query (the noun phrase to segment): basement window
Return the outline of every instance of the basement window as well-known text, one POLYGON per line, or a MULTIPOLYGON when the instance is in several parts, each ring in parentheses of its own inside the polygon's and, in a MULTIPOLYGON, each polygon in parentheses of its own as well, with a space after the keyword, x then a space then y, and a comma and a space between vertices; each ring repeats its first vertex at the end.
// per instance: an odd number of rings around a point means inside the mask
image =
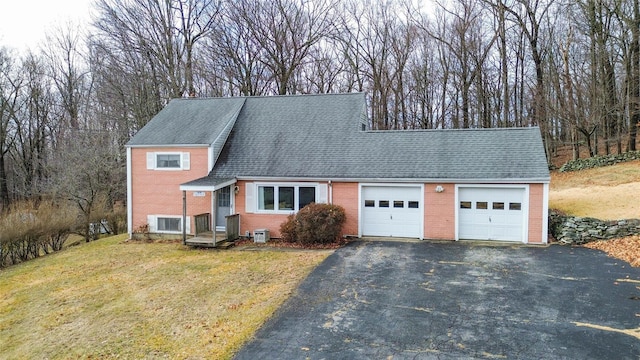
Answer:
POLYGON ((179 232, 183 230, 181 224, 183 219, 177 217, 157 217, 157 227, 158 231, 163 232, 179 232))

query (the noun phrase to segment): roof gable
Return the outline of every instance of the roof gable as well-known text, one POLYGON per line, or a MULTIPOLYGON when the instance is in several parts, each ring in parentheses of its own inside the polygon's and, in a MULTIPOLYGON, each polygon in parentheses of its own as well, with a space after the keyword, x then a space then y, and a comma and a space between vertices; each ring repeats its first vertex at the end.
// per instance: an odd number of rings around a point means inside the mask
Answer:
POLYGON ((128 142, 127 146, 169 146, 192 145, 212 145, 220 139, 220 135, 225 133, 225 128, 230 129, 229 124, 232 127, 244 103, 246 98, 236 97, 238 98, 187 98, 173 99, 155 116, 128 142))

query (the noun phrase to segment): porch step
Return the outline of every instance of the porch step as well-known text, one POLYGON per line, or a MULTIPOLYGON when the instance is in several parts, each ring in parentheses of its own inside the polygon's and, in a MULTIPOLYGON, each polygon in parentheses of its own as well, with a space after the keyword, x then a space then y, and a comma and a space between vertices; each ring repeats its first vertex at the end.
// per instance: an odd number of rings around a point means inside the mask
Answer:
POLYGON ((235 242, 231 241, 225 241, 227 240, 220 242, 218 242, 215 247, 216 248, 223 249, 227 249, 231 247, 235 246, 235 242))
POLYGON ((212 238, 194 237, 186 240, 186 245, 194 247, 219 248, 217 249, 227 249, 234 246, 236 244, 232 241, 224 240, 225 239, 218 240, 215 244, 212 238))

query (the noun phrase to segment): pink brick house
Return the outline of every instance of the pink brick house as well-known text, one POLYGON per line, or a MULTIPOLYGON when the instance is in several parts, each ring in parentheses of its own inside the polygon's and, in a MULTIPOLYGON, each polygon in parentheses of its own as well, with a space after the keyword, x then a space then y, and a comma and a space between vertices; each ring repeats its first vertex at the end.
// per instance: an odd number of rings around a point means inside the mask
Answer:
POLYGON ((128 168, 128 222, 130 235, 146 225, 150 232, 175 237, 194 234, 196 214, 209 214, 209 227, 224 228, 226 215, 239 214, 241 234, 267 228, 273 237, 279 236, 279 225, 288 216, 312 201, 342 205, 348 213, 343 235, 359 237, 370 236, 457 240, 466 239, 509 241, 528 243, 547 243, 548 188, 550 179, 539 128, 390 131, 368 131, 364 93, 255 97, 174 99, 130 140, 127 146, 128 168))

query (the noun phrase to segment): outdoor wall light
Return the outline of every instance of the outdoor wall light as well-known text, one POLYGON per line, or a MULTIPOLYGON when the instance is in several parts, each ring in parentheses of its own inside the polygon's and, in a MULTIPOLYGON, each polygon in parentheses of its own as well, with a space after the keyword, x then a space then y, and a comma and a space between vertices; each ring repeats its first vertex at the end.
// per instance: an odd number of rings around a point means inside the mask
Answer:
POLYGON ((236 195, 238 194, 240 189, 239 188, 238 186, 234 186, 234 194, 236 195))
POLYGON ((435 190, 437 193, 441 193, 445 190, 444 189, 441 185, 437 185, 435 189, 435 190))

